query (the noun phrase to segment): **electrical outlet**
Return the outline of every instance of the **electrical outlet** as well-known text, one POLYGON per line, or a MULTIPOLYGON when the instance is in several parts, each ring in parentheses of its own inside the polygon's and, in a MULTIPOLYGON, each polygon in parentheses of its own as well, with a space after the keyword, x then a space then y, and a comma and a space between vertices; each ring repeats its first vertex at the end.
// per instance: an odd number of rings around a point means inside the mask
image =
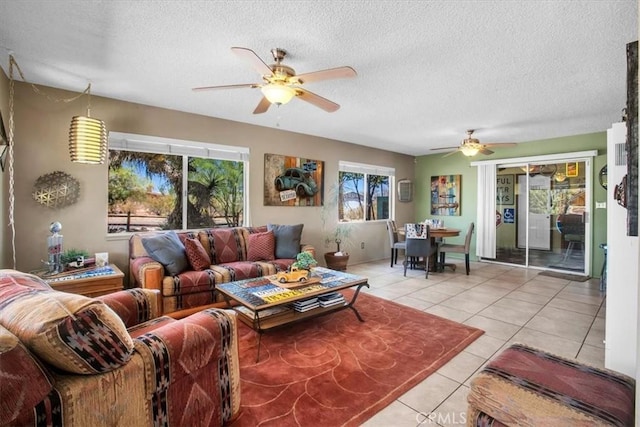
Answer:
POLYGON ((363 242, 361 242, 361 249, 364 249, 365 247, 365 243, 363 242))

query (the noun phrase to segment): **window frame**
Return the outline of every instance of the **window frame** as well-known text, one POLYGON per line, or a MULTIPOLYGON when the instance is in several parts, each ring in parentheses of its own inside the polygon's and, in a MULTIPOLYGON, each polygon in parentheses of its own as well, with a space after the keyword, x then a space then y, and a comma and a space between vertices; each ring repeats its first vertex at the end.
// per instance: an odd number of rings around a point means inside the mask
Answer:
MULTIPOLYGON (((367 223, 371 222, 384 221, 395 218, 395 168, 345 161, 339 161, 338 168, 338 175, 342 172, 356 173, 363 174, 364 188, 363 187, 364 201, 363 219, 350 221, 339 218, 340 208, 337 213, 339 223, 367 223), (368 207, 367 202, 368 181, 367 176, 369 175, 387 176, 389 179, 388 188, 389 186, 389 218, 379 219, 366 219, 368 207)), ((337 203, 341 203, 340 198, 337 203)))
MULTIPOLYGON (((151 136, 117 132, 109 132, 108 139, 109 145, 108 150, 114 150, 173 155, 182 157, 182 172, 183 176, 181 192, 182 202, 182 228, 175 231, 188 230, 187 204, 188 190, 188 164, 189 158, 199 158, 234 161, 243 163, 243 205, 242 226, 248 226, 250 217, 249 206, 249 161, 250 151, 249 147, 223 145, 211 143, 151 136)), ((137 232, 107 233, 107 236, 129 236, 137 232)))

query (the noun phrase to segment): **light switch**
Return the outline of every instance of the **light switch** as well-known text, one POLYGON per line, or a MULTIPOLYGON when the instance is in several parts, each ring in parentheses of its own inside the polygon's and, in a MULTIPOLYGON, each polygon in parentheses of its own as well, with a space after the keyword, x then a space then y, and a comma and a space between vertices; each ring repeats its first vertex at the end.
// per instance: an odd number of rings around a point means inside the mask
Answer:
POLYGON ((604 202, 596 202, 596 209, 606 209, 606 201, 604 202))

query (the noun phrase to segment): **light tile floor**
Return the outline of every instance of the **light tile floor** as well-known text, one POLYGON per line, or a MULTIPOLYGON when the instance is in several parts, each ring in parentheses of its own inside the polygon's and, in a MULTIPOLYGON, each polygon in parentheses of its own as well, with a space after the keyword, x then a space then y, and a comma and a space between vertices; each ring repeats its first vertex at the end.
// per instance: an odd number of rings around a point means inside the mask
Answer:
POLYGON ((362 291, 433 314, 482 329, 485 333, 453 359, 418 385, 407 392, 364 424, 368 427, 462 426, 466 424, 466 401, 470 380, 477 371, 502 350, 514 342, 524 343, 596 366, 604 367, 604 336, 605 314, 604 293, 599 291, 599 279, 594 279, 584 282, 575 282, 538 275, 541 271, 486 263, 472 263, 470 276, 466 276, 463 262, 458 260, 456 272, 430 273, 427 280, 423 270, 408 270, 405 278, 401 263, 391 268, 388 260, 349 266, 348 272, 369 277, 370 288, 362 291))

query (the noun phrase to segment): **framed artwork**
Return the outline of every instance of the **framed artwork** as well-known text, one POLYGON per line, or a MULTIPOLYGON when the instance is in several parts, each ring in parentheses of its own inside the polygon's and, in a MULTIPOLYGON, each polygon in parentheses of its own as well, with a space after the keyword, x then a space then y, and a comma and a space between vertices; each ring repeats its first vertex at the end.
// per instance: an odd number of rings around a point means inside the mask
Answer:
POLYGON ((570 163, 566 163, 566 176, 569 177, 577 177, 579 174, 578 163, 576 162, 568 162, 570 163))
POLYGON ((274 154, 264 154, 264 206, 322 206, 324 194, 324 161, 274 154))
POLYGON ((442 176, 431 176, 431 215, 456 216, 461 216, 460 204, 461 196, 461 175, 446 175, 442 176))

